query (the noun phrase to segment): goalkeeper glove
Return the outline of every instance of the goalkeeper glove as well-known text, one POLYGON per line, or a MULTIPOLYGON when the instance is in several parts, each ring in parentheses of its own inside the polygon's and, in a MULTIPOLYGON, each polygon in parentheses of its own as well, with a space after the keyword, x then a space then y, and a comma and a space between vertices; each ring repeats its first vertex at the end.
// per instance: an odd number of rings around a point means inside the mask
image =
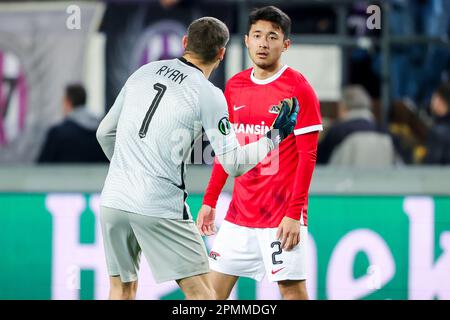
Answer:
POLYGON ((285 99, 280 102, 280 110, 277 116, 272 125, 272 129, 265 134, 270 139, 271 139, 275 146, 276 146, 284 140, 293 131, 296 124, 299 110, 299 106, 297 98, 293 97, 292 99, 285 99))

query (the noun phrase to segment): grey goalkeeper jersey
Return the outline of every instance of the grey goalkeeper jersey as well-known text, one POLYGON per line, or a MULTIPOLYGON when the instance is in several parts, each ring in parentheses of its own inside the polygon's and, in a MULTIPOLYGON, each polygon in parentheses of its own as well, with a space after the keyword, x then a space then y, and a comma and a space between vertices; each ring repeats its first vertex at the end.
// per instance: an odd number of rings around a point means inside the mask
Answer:
POLYGON ((105 153, 110 160, 110 166, 101 196, 101 205, 140 214, 173 219, 192 219, 186 202, 187 194, 185 187, 185 160, 190 154, 192 143, 201 136, 203 127, 219 160, 232 163, 224 168, 232 175, 242 174, 253 167, 273 149, 273 143, 265 137, 251 146, 240 147, 233 130, 229 123, 226 101, 222 91, 209 82, 200 69, 182 58, 148 63, 132 74, 123 87, 110 110, 101 123, 97 132, 97 137, 105 153))

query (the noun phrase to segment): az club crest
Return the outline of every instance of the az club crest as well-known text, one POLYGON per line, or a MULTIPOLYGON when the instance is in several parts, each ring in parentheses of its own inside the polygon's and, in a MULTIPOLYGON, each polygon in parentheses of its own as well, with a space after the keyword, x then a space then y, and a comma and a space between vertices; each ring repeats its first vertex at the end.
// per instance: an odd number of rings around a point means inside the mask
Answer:
POLYGON ((209 255, 209 257, 210 257, 215 260, 217 260, 217 257, 220 257, 220 254, 214 251, 211 251, 209 255))
POLYGON ((279 106, 277 105, 272 105, 269 109, 269 113, 275 114, 279 114, 280 110, 281 110, 279 106))

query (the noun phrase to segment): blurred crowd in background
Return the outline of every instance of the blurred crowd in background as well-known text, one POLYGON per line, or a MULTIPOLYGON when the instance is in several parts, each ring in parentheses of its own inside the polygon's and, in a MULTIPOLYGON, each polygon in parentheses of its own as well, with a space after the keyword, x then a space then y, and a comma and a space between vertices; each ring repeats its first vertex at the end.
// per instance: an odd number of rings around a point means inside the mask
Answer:
MULTIPOLYGON (((450 0, 387 0, 390 9, 381 21, 388 23, 388 30, 367 28, 368 13, 367 9, 374 1, 300 1, 248 1, 244 4, 249 9, 273 3, 287 13, 292 19, 292 31, 301 46, 302 35, 343 35, 358 39, 374 39, 376 44, 369 46, 342 46, 343 74, 341 98, 334 101, 321 101, 324 130, 320 137, 317 164, 324 165, 383 166, 428 164, 439 165, 450 165, 450 46, 448 40, 450 28, 450 0), (381 43, 386 36, 401 40, 390 44, 388 78, 383 73, 383 55, 381 43), (388 105, 383 105, 382 92, 383 81, 387 81, 389 90, 388 105), (345 29, 340 24, 340 17, 336 12, 345 7, 345 29)), ((167 50, 170 38, 163 44, 146 45, 138 54, 129 48, 140 47, 138 35, 149 31, 145 27, 162 18, 179 21, 184 28, 196 17, 208 15, 217 17, 226 23, 232 35, 243 36, 240 18, 242 1, 159 0, 154 1, 102 1, 104 9, 97 32, 104 34, 106 40, 105 65, 104 112, 108 111, 121 87, 129 75, 141 65, 154 60, 174 58, 182 54, 179 50, 167 50)), ((54 94, 60 107, 59 111, 65 118, 57 123, 46 122, 42 129, 42 138, 34 152, 32 162, 46 163, 107 162, 95 140, 95 131, 102 116, 89 112, 86 103, 89 94, 82 81, 60 82, 60 92, 54 94)), ((12 31, 0 30, 0 73, 3 77, 0 89, 0 155, 11 150, 14 140, 7 141, 5 127, 8 105, 12 101, 7 89, 20 83, 20 76, 13 81, 2 73, 2 36, 12 31)), ((223 90, 226 80, 224 65, 210 79, 223 90)), ((0 157, 0 162, 12 162, 11 157, 0 157)), ((1 5, 12 1, 0 1, 1 5)))

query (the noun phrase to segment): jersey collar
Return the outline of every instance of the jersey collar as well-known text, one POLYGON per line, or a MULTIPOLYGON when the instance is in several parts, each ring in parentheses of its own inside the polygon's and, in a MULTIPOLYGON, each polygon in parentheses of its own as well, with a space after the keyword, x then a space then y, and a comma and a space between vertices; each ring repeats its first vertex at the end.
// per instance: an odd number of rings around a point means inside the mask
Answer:
POLYGON ((274 81, 279 78, 282 74, 288 67, 288 65, 284 65, 277 73, 268 78, 264 79, 258 79, 255 77, 254 76, 254 69, 252 68, 250 77, 253 82, 257 84, 263 85, 268 84, 274 81))
POLYGON ((179 60, 185 64, 194 68, 198 69, 203 75, 203 71, 198 67, 184 58, 185 57, 179 57, 178 60, 179 60))

